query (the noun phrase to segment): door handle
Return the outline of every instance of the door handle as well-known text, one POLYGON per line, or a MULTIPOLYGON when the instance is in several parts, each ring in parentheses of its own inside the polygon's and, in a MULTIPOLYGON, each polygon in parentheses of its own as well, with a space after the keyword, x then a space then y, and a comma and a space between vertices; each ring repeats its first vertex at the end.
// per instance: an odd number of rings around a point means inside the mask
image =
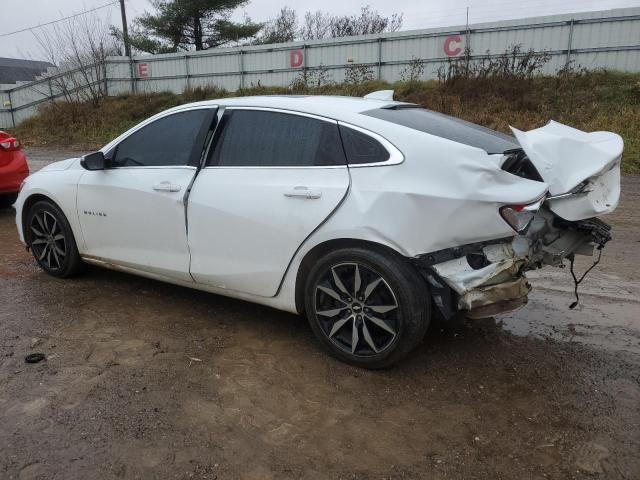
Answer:
POLYGON ((322 192, 318 190, 312 190, 305 186, 297 186, 293 188, 284 192, 284 196, 289 197, 294 197, 310 199, 318 199, 322 197, 322 192))
POLYGON ((175 192, 179 192, 181 190, 181 186, 177 184, 172 183, 168 181, 162 181, 162 182, 155 184, 154 184, 152 188, 157 191, 175 192))

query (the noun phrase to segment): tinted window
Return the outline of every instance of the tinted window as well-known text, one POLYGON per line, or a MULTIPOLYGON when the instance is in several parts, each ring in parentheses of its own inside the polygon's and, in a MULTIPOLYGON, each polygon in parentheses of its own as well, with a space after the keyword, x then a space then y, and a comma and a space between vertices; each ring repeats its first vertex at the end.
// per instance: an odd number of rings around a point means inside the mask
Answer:
POLYGON ((224 127, 216 145, 210 164, 224 166, 318 166, 345 165, 346 161, 341 144, 337 124, 298 115, 274 112, 251 110, 230 110, 225 114, 224 127))
POLYGON ((459 119, 426 109, 413 107, 406 107, 402 108, 385 108, 366 111, 364 114, 457 142, 482 149, 488 153, 502 153, 508 150, 521 148, 514 137, 459 119))
POLYGON ((137 131, 125 139, 117 146, 112 162, 115 167, 128 166, 176 166, 188 164, 199 134, 209 113, 208 109, 199 109, 173 114, 159 119, 137 131))
POLYGON ((349 164, 360 164, 377 163, 387 161, 390 156, 389 152, 376 140, 370 136, 348 127, 340 126, 340 130, 347 158, 349 164))

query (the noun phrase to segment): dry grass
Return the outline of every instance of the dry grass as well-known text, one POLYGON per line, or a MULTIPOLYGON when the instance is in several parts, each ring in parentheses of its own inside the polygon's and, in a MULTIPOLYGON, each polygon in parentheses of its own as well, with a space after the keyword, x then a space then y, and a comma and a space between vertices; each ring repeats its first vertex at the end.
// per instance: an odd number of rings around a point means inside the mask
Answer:
MULTIPOLYGON (((640 74, 627 74, 610 72, 573 73, 552 77, 536 77, 529 79, 508 80, 499 78, 463 79, 441 83, 436 81, 387 83, 375 81, 357 85, 337 84, 295 91, 304 93, 361 96, 375 90, 393 88, 396 93, 396 99, 420 104, 428 108, 462 118, 504 132, 509 132, 509 125, 525 130, 542 126, 551 119, 588 131, 607 130, 619 133, 625 140, 624 173, 640 173, 640 74)), ((44 106, 39 115, 25 121, 15 129, 15 133, 28 145, 77 146, 92 148, 102 145, 120 133, 153 114, 176 105, 200 100, 234 96, 292 93, 289 88, 256 86, 232 93, 213 87, 189 90, 180 95, 165 92, 153 94, 123 95, 104 99, 100 105, 56 103, 44 106)))

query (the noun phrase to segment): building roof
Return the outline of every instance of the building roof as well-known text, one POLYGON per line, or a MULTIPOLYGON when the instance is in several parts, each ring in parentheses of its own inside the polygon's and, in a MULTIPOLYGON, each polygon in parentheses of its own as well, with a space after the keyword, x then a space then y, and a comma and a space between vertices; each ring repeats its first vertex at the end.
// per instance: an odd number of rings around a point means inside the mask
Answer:
POLYGON ((6 84, 15 83, 18 81, 30 81, 34 80, 36 76, 46 71, 48 67, 53 67, 51 63, 43 61, 35 61, 29 60, 8 58, 0 57, 0 84, 6 84))

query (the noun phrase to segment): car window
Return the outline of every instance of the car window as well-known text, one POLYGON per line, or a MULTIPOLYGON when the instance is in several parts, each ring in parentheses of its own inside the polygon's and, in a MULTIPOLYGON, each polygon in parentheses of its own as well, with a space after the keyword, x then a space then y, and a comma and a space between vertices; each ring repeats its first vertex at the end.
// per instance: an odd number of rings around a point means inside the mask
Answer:
POLYGON ((340 130, 347 158, 348 164, 360 164, 377 163, 387 161, 391 154, 375 139, 370 136, 348 127, 340 125, 340 130))
POLYGON ((244 166, 270 167, 277 166, 322 166, 347 165, 340 138, 337 124, 299 115, 285 113, 255 110, 229 110, 225 113, 224 126, 211 158, 210 165, 239 167, 244 166))
POLYGON ((177 166, 188 165, 204 121, 211 112, 207 109, 197 109, 177 113, 163 117, 140 129, 118 144, 112 159, 112 166, 116 167, 137 166, 177 166))
POLYGON ((383 108, 366 111, 363 114, 414 129, 460 143, 482 149, 490 154, 503 152, 521 148, 514 137, 457 118, 414 106, 407 105, 394 108, 383 108))

